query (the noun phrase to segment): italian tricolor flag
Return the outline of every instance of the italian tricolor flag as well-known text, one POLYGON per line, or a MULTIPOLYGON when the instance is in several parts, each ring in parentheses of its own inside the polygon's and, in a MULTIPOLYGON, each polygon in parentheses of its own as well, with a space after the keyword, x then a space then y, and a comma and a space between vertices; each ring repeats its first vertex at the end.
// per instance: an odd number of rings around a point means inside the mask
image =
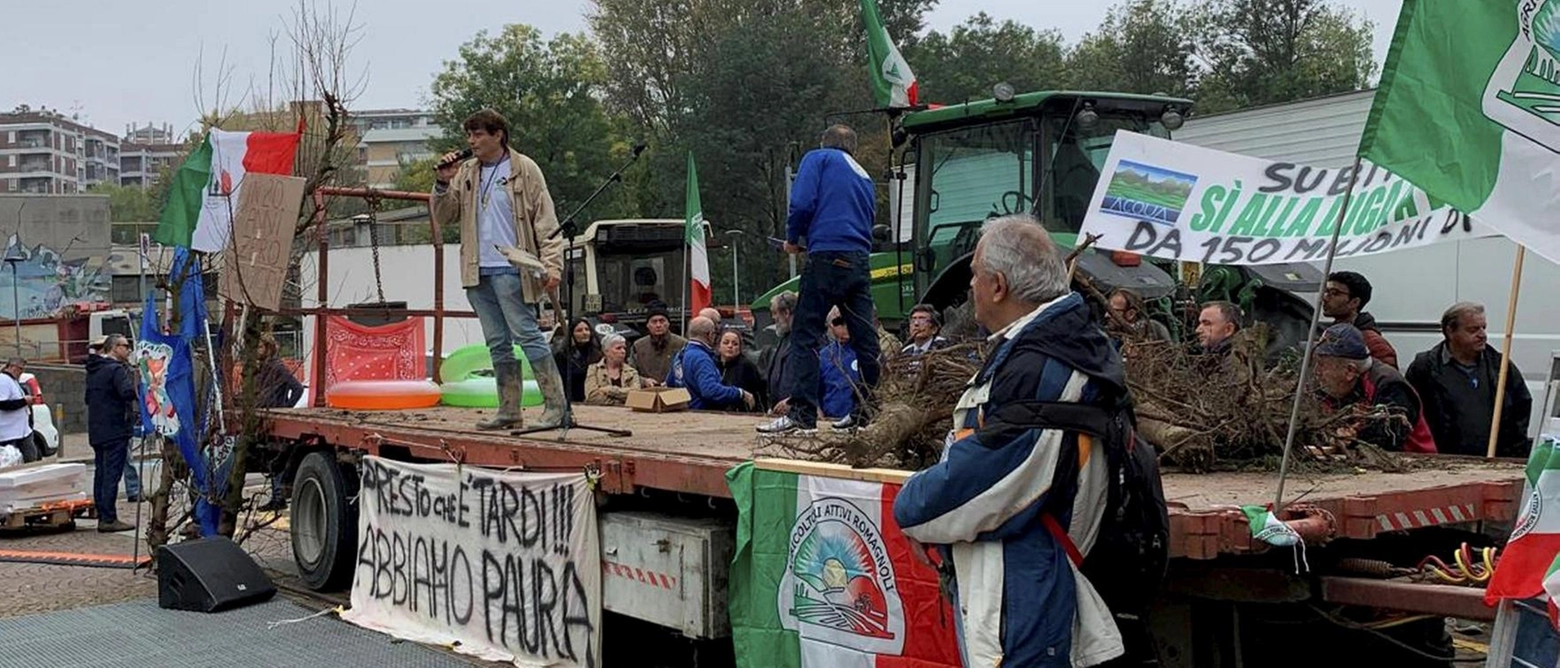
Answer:
POLYGON ((690 314, 697 315, 698 311, 709 306, 712 299, 711 285, 704 228, 704 218, 699 194, 694 156, 690 151, 688 158, 688 168, 686 202, 686 240, 688 247, 691 305, 690 314))
POLYGON ((738 665, 771 668, 866 668, 871 667, 928 668, 960 666, 952 609, 940 595, 937 573, 912 556, 912 548, 891 517, 899 483, 845 478, 853 474, 849 468, 802 462, 760 459, 729 470, 726 479, 739 509, 736 551, 729 588, 729 611, 738 665))
POLYGON ((176 173, 168 201, 153 237, 162 244, 209 252, 224 250, 228 243, 244 177, 248 172, 291 175, 301 133, 234 132, 212 129, 176 173))
POLYGON ((1486 589, 1485 604, 1494 605, 1503 599, 1527 599, 1541 596, 1548 601, 1551 620, 1560 628, 1560 619, 1555 601, 1560 600, 1560 450, 1553 436, 1543 436, 1534 448, 1527 465, 1523 507, 1516 520, 1512 535, 1501 555, 1493 576, 1486 589))

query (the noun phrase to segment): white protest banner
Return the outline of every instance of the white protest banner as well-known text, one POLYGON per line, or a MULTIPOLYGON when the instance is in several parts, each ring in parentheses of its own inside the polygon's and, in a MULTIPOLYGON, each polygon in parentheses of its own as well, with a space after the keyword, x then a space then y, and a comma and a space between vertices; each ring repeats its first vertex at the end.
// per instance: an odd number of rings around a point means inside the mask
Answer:
POLYGON ((352 623, 415 642, 453 646, 461 653, 522 666, 600 666, 601 564, 595 500, 584 474, 504 472, 451 464, 409 464, 368 456, 361 465, 359 542, 350 609, 341 616, 352 623))
MULTIPOLYGON (((1351 180, 1353 168, 1325 169, 1249 157, 1118 130, 1080 232, 1101 235, 1095 245, 1165 259, 1216 264, 1243 265, 1323 261, 1351 180)), ((1411 184, 1368 162, 1363 162, 1339 233, 1337 257, 1348 257, 1494 235, 1493 230, 1431 198, 1411 184)))

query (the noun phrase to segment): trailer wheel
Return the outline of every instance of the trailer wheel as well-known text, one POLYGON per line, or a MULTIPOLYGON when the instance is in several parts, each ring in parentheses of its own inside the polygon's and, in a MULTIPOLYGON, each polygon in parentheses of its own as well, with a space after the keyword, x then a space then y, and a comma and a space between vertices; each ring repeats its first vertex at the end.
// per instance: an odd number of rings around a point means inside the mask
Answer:
POLYGON ((290 518, 290 534, 295 560, 304 583, 312 590, 321 591, 339 589, 350 583, 357 543, 357 508, 348 501, 357 495, 358 483, 355 471, 345 470, 336 463, 330 452, 311 452, 299 464, 293 487, 290 518))

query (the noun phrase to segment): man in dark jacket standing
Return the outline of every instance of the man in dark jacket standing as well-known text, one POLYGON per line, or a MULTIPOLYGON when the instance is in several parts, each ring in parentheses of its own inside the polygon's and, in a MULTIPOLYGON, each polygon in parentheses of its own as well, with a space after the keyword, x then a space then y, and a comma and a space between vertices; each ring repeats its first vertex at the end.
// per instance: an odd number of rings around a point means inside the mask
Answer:
POLYGON ((1397 353, 1380 331, 1373 316, 1363 310, 1372 298, 1372 286, 1363 275, 1350 271, 1339 271, 1330 275, 1324 286, 1322 305, 1324 315, 1334 319, 1333 324, 1350 324, 1360 331, 1372 358, 1393 368, 1398 369, 1397 353))
MULTIPOLYGON (((1418 354, 1408 368, 1406 379, 1413 385, 1423 402, 1425 416, 1440 452, 1449 454, 1486 455, 1502 353, 1488 345, 1484 307, 1477 303, 1459 302, 1443 313, 1441 324, 1444 340, 1428 351, 1418 354)), ((1510 364, 1496 449, 1497 456, 1527 458, 1531 444, 1528 434, 1532 397, 1518 368, 1510 364)))
MULTIPOLYGON (((796 430, 809 431, 816 428, 819 399, 820 350, 823 346, 826 315, 832 307, 840 307, 858 356, 862 380, 867 389, 875 387, 879 376, 880 345, 875 325, 876 313, 870 290, 869 257, 876 202, 875 186, 870 176, 852 156, 858 142, 855 132, 846 125, 833 125, 824 132, 819 149, 810 152, 802 159, 790 196, 784 251, 793 254, 807 253, 807 260, 800 277, 799 301, 794 323, 792 365, 793 384, 787 414, 757 428, 760 433, 783 433, 796 430)), ((843 417, 832 426, 841 429, 854 428, 864 420, 863 406, 857 405, 855 414, 843 417)))
POLYGON ((94 451, 94 501, 99 518, 98 532, 132 531, 133 526, 118 520, 116 502, 118 483, 126 467, 135 417, 136 387, 129 367, 130 347, 128 340, 123 335, 111 334, 103 341, 101 355, 88 355, 85 400, 88 416, 88 430, 89 442, 94 451))
POLYGON ((793 346, 791 336, 793 316, 797 303, 797 296, 794 292, 786 291, 774 296, 770 302, 770 313, 773 320, 772 328, 776 338, 771 346, 765 348, 761 355, 760 365, 767 385, 768 397, 775 402, 771 412, 776 415, 784 415, 788 409, 791 386, 791 372, 789 360, 793 346))

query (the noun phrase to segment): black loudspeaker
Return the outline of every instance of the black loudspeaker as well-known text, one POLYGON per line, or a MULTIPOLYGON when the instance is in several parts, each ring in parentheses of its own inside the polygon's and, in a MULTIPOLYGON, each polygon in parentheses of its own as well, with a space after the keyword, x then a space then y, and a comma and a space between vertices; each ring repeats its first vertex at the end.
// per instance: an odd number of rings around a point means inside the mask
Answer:
POLYGON ((267 601, 276 594, 276 589, 255 561, 229 538, 217 536, 158 547, 156 560, 159 584, 159 604, 161 608, 207 612, 215 612, 267 601))

